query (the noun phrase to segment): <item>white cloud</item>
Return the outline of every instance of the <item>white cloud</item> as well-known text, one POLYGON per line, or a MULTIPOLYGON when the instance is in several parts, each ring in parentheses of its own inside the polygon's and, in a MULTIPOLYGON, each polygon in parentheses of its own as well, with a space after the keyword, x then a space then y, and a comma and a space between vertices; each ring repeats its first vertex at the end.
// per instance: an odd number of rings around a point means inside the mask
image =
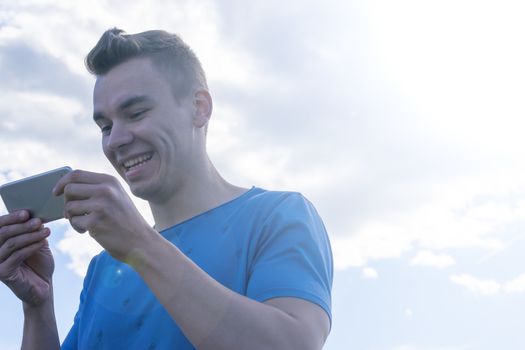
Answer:
POLYGON ((517 140, 519 132, 523 127, 523 119, 516 116, 523 115, 523 105, 519 103, 519 96, 523 95, 524 89, 521 82, 525 76, 525 69, 517 63, 525 58, 525 50, 513 44, 525 27, 518 14, 523 13, 523 3, 504 1, 500 3, 469 1, 442 1, 437 3, 407 0, 394 3, 384 2, 372 2, 370 9, 373 14, 373 39, 377 40, 377 48, 388 68, 387 73, 403 93, 412 97, 416 108, 425 112, 426 120, 432 123, 437 133, 444 133, 454 137, 455 141, 489 150, 506 148, 517 140), (487 27, 485 18, 491 18, 495 25, 487 27), (508 122, 517 127, 508 131, 508 122), (444 20, 447 24, 446 29, 441 25, 444 20), (400 16, 406 20, 399 24, 400 16), (477 8, 474 15, 471 11, 473 7, 477 8), (449 10, 453 3, 454 11, 449 10))
POLYGON ((468 274, 460 274, 458 275, 451 275, 450 280, 454 283, 463 286, 473 293, 484 296, 492 296, 500 294, 520 294, 525 293, 525 274, 522 274, 515 278, 507 281, 501 282, 491 279, 481 279, 468 274))
POLYGON ((445 254, 437 254, 428 250, 424 250, 419 252, 412 258, 411 263, 412 265, 423 266, 429 266, 439 268, 443 268, 455 265, 455 260, 452 256, 445 254))
POLYGON ((56 159, 61 159, 56 150, 45 147, 42 143, 29 140, 19 140, 16 144, 16 148, 9 147, 10 143, 2 141, 0 141, 0 159, 2 159, 2 163, 0 166, 0 170, 7 173, 7 180, 10 181, 58 167, 64 165, 56 159))
POLYGON ((71 228, 69 228, 64 235, 64 238, 58 242, 57 247, 59 251, 69 256, 71 260, 67 267, 73 270, 78 275, 81 277, 85 277, 89 263, 93 257, 102 251, 101 246, 88 234, 81 234, 75 231, 71 228))
MULTIPOLYGON (((334 220, 345 223, 340 225, 331 224, 336 264, 338 268, 364 266, 370 261, 402 256, 416 246, 429 251, 467 248, 490 252, 503 251, 512 240, 516 227, 522 227, 525 220, 523 181, 525 174, 521 153, 525 146, 525 140, 522 136, 524 107, 519 96, 523 94, 524 68, 518 62, 525 58, 525 51, 512 45, 524 24, 515 16, 520 10, 507 11, 515 5, 492 6, 487 3, 476 5, 477 13, 465 28, 465 19, 473 2, 461 2, 456 11, 449 11, 450 1, 432 4, 414 1, 374 2, 368 5, 371 26, 369 34, 375 46, 385 80, 369 80, 369 85, 380 96, 381 83, 387 81, 398 102, 390 111, 384 111, 384 118, 375 116, 376 126, 370 129, 352 114, 347 118, 367 137, 362 139, 343 128, 359 144, 348 143, 349 160, 358 153, 367 161, 360 164, 363 177, 354 177, 344 185, 337 183, 340 199, 335 206, 352 218, 344 222, 341 212, 334 220), (385 232, 394 232, 399 241, 386 249, 381 242, 389 242, 388 238, 379 238, 369 226, 382 227, 385 232), (484 15, 498 21, 507 18, 494 31, 485 25, 484 15), (443 31, 439 23, 446 17, 450 25, 443 31), (466 36, 472 45, 464 46, 466 36), (399 18, 407 18, 400 24, 399 18)), ((372 107, 358 105, 351 110, 373 118, 372 107)), ((434 259, 434 264, 451 266, 452 260, 443 256, 441 261, 434 259)), ((420 255, 416 262, 424 263, 420 255)))
POLYGON ((501 284, 493 280, 484 279, 480 279, 470 275, 466 274, 459 275, 454 275, 449 278, 454 283, 466 287, 470 291, 476 294, 486 296, 490 296, 495 295, 499 293, 501 289, 501 284))
POLYGON ((503 282, 502 289, 507 293, 525 293, 525 273, 511 280, 504 283, 503 282))
POLYGON ((350 267, 358 267, 366 265, 367 261, 400 257, 403 253, 412 249, 411 242, 411 237, 404 231, 395 225, 377 224, 370 224, 361 229, 358 234, 348 237, 334 236, 331 241, 334 258, 334 266, 338 269, 344 269, 350 267))
POLYGON ((362 274, 363 278, 368 279, 377 279, 378 277, 378 271, 370 267, 366 267, 362 269, 362 274))
MULTIPOLYGON (((490 255, 503 252, 508 246, 516 243, 521 231, 515 229, 522 226, 525 221, 525 197, 523 189, 514 185, 511 198, 501 186, 501 179, 483 180, 478 178, 462 179, 429 189, 421 189, 421 196, 425 197, 431 192, 432 201, 425 198, 420 199, 418 207, 402 207, 404 203, 395 201, 385 213, 379 213, 356 223, 360 218, 344 221, 339 214, 339 219, 344 225, 335 225, 329 221, 327 226, 333 235, 332 240, 336 268, 361 267, 372 261, 399 257, 413 252, 412 264, 440 267, 452 266, 457 262, 447 250, 454 249, 456 255, 464 249, 475 249, 490 255), (351 234, 344 231, 348 226, 353 224, 351 234), (421 252, 414 252, 415 247, 421 247, 421 252)), ((331 213, 340 209, 342 213, 347 212, 352 215, 351 208, 335 205, 324 212, 331 213)), ((508 181, 516 185, 518 180, 508 181)))

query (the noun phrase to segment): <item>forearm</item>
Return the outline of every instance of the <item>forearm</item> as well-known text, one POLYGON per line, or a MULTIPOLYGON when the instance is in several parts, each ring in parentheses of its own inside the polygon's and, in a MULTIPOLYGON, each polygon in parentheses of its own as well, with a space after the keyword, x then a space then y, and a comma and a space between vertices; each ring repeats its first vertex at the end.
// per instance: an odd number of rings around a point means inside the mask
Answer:
POLYGON ((51 350, 60 348, 58 333, 54 311, 53 297, 51 296, 48 301, 37 307, 24 304, 24 324, 23 337, 21 349, 24 350, 43 349, 47 349, 51 350))
POLYGON ((300 324, 291 316, 277 308, 251 300, 228 289, 217 282, 185 256, 169 242, 159 237, 151 240, 144 249, 133 260, 132 264, 193 345, 199 349, 301 349, 308 349, 311 344, 302 344, 301 329, 300 324))

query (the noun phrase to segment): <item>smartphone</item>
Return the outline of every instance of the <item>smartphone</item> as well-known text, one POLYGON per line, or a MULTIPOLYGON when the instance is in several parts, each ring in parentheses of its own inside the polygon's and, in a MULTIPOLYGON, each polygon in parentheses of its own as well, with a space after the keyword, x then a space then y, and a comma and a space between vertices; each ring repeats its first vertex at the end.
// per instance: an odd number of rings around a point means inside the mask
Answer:
POLYGON ((67 166, 18 180, 0 186, 0 195, 9 213, 19 210, 24 209, 29 211, 31 217, 40 218, 44 223, 63 218, 64 206, 64 200, 63 195, 59 196, 55 196, 52 192, 52 190, 61 177, 73 170, 67 166))

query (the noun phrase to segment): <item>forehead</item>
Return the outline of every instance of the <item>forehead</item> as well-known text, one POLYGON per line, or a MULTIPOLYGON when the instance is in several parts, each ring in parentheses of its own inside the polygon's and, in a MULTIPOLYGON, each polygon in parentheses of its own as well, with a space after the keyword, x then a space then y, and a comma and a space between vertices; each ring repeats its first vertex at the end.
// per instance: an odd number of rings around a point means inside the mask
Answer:
POLYGON ((150 59, 146 58, 134 58, 120 64, 115 67, 105 74, 97 78, 94 88, 93 97, 94 111, 108 111, 114 109, 123 101, 133 96, 149 96, 153 99, 166 98, 173 98, 172 91, 167 81, 157 69, 153 65, 150 59))

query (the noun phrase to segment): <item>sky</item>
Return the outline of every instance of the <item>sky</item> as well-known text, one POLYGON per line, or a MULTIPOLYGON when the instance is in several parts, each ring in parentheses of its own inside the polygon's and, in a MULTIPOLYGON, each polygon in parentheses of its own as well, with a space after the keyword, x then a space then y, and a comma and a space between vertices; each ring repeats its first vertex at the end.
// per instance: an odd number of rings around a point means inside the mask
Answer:
MULTIPOLYGON (((208 144, 209 156, 226 179, 238 185, 301 192, 314 203, 328 228, 334 256, 333 326, 325 350, 461 350, 524 349, 525 269, 525 113, 525 45, 525 6, 521 1, 427 0, 324 0, 254 1, 220 0, 88 1, 0 0, 0 183, 63 166, 117 175, 104 158, 100 145, 100 134, 92 120, 91 96, 94 79, 83 67, 84 57, 105 30, 116 26, 130 33, 159 28, 180 34, 198 55, 207 74, 215 108, 209 127, 208 144)), ((62 340, 71 326, 88 261, 102 249, 87 235, 77 234, 64 219, 51 223, 50 243, 56 262, 54 281, 56 315, 62 340)), ((0 349, 19 349, 23 323, 21 303, 0 284, 0 349)), ((153 222, 146 203, 134 201, 148 221, 153 222)))

